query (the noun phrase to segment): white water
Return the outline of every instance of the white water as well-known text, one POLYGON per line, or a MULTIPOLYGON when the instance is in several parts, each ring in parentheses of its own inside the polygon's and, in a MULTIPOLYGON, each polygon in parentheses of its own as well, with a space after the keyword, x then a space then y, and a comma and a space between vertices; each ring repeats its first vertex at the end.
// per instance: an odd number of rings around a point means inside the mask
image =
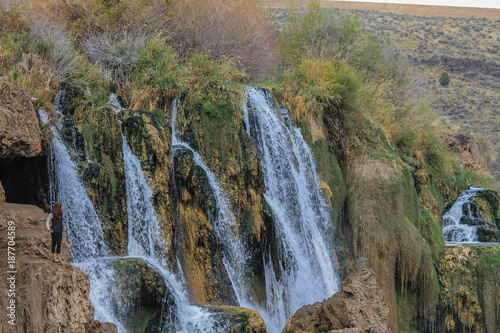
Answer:
MULTIPOLYGON (((478 226, 472 226, 465 224, 461 224, 460 220, 463 215, 463 205, 472 203, 470 199, 480 191, 484 190, 483 188, 473 187, 462 192, 448 212, 442 215, 443 223, 443 232, 446 243, 460 244, 477 242, 477 232, 478 226)), ((470 219, 470 209, 468 212, 470 219)))
POLYGON ((110 93, 110 95, 107 103, 112 106, 115 111, 115 113, 117 113, 121 111, 126 110, 124 107, 122 107, 115 93, 110 93))
POLYGON ((187 143, 183 142, 177 137, 176 126, 176 117, 179 104, 179 99, 176 98, 172 103, 171 112, 172 146, 170 154, 171 160, 174 153, 179 150, 188 150, 193 156, 193 160, 205 173, 216 202, 217 211, 217 215, 211 222, 213 225, 217 236, 224 246, 223 251, 223 261, 227 271, 240 306, 250 307, 250 303, 247 301, 248 297, 245 286, 244 277, 246 270, 246 257, 243 244, 239 237, 235 218, 229 206, 228 201, 222 189, 218 183, 215 176, 211 171, 204 163, 199 153, 192 149, 187 143))
MULTIPOLYGON (((194 162, 204 170, 216 201, 217 215, 212 221, 217 235, 223 246, 223 259, 240 306, 254 309, 260 312, 270 332, 279 332, 293 313, 303 305, 320 301, 330 296, 340 288, 333 260, 332 229, 329 208, 320 190, 312 156, 299 130, 289 125, 286 110, 280 109, 276 112, 260 90, 247 88, 248 102, 257 112, 250 114, 245 106, 245 119, 247 130, 257 147, 261 156, 267 190, 265 197, 274 214, 280 247, 280 261, 274 267, 279 267, 279 271, 275 273, 271 257, 264 258, 267 299, 266 307, 262 309, 255 305, 248 295, 244 278, 247 273, 246 255, 233 214, 226 198, 214 175, 203 162, 200 155, 176 136, 175 123, 178 100, 172 105, 172 145, 171 154, 178 150, 188 150, 193 156, 194 162)), ((72 254, 78 266, 90 276, 91 282, 90 298, 96 310, 95 315, 96 320, 115 322, 120 333, 127 332, 119 318, 128 304, 119 304, 120 287, 117 282, 116 273, 110 262, 116 258, 109 257, 109 250, 103 241, 102 225, 78 177, 77 168, 57 132, 53 127, 54 137, 51 169, 56 176, 51 188, 63 204, 66 220, 71 226, 68 236, 72 245, 72 254)), ((128 256, 123 258, 138 258, 161 274, 174 297, 176 306, 168 322, 164 323, 163 331, 192 332, 225 332, 223 326, 205 309, 192 305, 187 298, 187 288, 181 274, 177 276, 167 270, 162 251, 164 246, 158 221, 151 203, 151 192, 141 168, 139 159, 131 152, 124 137, 124 164, 127 192, 127 210, 129 227, 128 256)), ((48 121, 48 117, 40 117, 44 122, 48 121)))
POLYGON ((190 304, 186 295, 186 281, 179 281, 177 277, 166 268, 166 260, 163 253, 166 248, 161 232, 159 222, 151 202, 152 192, 142 169, 139 158, 133 154, 124 136, 123 138, 124 169, 126 184, 128 227, 128 256, 140 259, 161 274, 173 295, 177 311, 173 315, 170 322, 165 324, 167 328, 171 328, 178 332, 184 332, 188 333, 195 332, 215 332, 214 328, 216 324, 215 320, 207 310, 190 304))
MULTIPOLYGON (((95 319, 102 321, 116 322, 119 332, 125 332, 114 316, 112 309, 116 305, 112 303, 113 296, 116 292, 114 270, 109 265, 108 261, 100 259, 110 255, 110 251, 104 240, 102 225, 84 187, 78 178, 78 170, 60 136, 58 128, 50 125, 48 116, 44 110, 40 108, 39 112, 41 121, 49 127, 54 135, 49 161, 50 199, 52 205, 56 201, 62 202, 64 219, 67 230, 68 241, 71 245, 72 264, 78 266, 89 276, 91 285, 90 298, 95 308, 95 319)), ((62 91, 56 95, 55 108, 55 114, 59 123, 62 117, 60 110, 62 91)))
POLYGON ((275 108, 272 100, 260 88, 246 87, 246 97, 243 107, 245 125, 248 133, 258 150, 265 179, 266 192, 264 196, 273 213, 280 250, 280 279, 276 278, 278 272, 274 271, 270 256, 265 259, 265 268, 267 303, 265 312, 260 314, 266 319, 269 331, 279 332, 296 310, 306 304, 311 304, 329 297, 339 290, 340 284, 334 257, 333 236, 333 226, 330 215, 330 208, 320 188, 313 158, 310 150, 302 136, 300 129, 291 125, 287 111, 279 106, 275 108))
MULTIPOLYGON (((122 290, 112 264, 115 259, 139 258, 162 276, 174 299, 174 305, 162 311, 169 311, 169 315, 162 328, 162 332, 216 332, 224 327, 223 323, 217 322, 207 310, 191 304, 186 295, 185 283, 181 283, 175 275, 168 271, 162 252, 165 247, 160 232, 160 227, 150 200, 152 194, 140 165, 140 161, 131 151, 123 137, 124 162, 127 196, 127 211, 129 226, 128 257, 110 257, 110 251, 104 242, 102 224, 78 176, 78 170, 60 136, 59 129, 49 124, 49 118, 44 109, 40 109, 39 114, 43 123, 50 127, 54 135, 51 157, 49 161, 51 202, 61 201, 63 205, 65 222, 68 228, 68 240, 71 245, 72 264, 76 265, 89 275, 91 284, 90 297, 95 309, 95 319, 104 322, 114 322, 120 333, 128 332, 123 323, 131 304, 120 304, 122 290)), ((62 117, 60 108, 63 104, 64 90, 56 95, 55 112, 60 121, 62 117)))

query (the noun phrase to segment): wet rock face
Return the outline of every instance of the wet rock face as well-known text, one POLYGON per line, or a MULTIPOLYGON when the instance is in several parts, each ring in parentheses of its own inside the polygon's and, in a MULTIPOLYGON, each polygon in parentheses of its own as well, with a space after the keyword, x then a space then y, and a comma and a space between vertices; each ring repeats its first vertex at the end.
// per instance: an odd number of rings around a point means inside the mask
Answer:
POLYGON ((366 258, 359 258, 356 263, 348 278, 343 281, 341 285, 342 290, 323 302, 318 302, 312 305, 307 305, 299 309, 289 321, 283 331, 284 333, 301 332, 308 333, 331 332, 391 332, 388 326, 389 304, 384 300, 382 291, 378 287, 374 271, 368 267, 366 258))
POLYGON ((479 143, 473 138, 469 136, 461 135, 449 136, 445 138, 445 143, 456 153, 461 166, 466 167, 473 167, 478 171, 482 172, 486 171, 487 167, 487 162, 481 147, 479 143))
POLYGON ((232 333, 267 333, 266 326, 262 318, 258 312, 254 310, 244 308, 228 306, 220 306, 215 309, 215 312, 218 312, 220 316, 232 324, 230 327, 226 327, 225 331, 232 333))
POLYGON ((42 152, 42 134, 39 127, 38 117, 29 96, 26 92, 17 90, 4 78, 0 78, 0 158, 27 157, 39 156, 42 152))

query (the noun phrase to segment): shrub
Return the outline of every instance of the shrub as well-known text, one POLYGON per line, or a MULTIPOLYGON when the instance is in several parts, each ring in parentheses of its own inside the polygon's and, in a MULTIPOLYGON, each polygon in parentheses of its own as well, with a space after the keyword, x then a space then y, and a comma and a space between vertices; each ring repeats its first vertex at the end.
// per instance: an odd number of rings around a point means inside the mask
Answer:
POLYGON ((74 77, 78 69, 79 63, 83 60, 78 54, 77 50, 73 44, 71 37, 66 33, 62 27, 54 25, 46 21, 40 21, 30 26, 30 33, 32 37, 36 42, 35 47, 35 51, 39 52, 46 60, 49 66, 51 67, 54 74, 54 79, 60 83, 70 82, 74 77))
POLYGON ((280 36, 280 48, 283 59, 283 65, 287 68, 299 64, 303 57, 329 59, 340 59, 344 60, 361 74, 365 82, 378 85, 383 82, 386 89, 386 95, 395 103, 404 104, 408 98, 417 95, 414 89, 416 85, 415 76, 407 59, 401 53, 397 47, 388 40, 379 40, 361 29, 360 24, 356 16, 347 16, 333 10, 321 9, 317 1, 312 1, 306 11, 300 11, 294 8, 290 9, 290 20, 285 26, 280 36))
POLYGON ((190 89, 187 98, 187 103, 193 105, 203 103, 204 109, 209 110, 214 110, 223 105, 231 106, 231 110, 240 110, 243 91, 241 84, 246 78, 245 74, 237 69, 235 63, 230 59, 218 61, 211 60, 207 55, 201 55, 195 54, 187 61, 186 65, 190 75, 188 85, 190 89))
POLYGON ((29 48, 29 36, 27 33, 27 24, 23 18, 22 18, 18 7, 0 6, 0 74, 10 69, 16 62, 20 61, 22 54, 27 52, 29 48))
POLYGON ((188 74, 184 66, 180 65, 175 50, 166 44, 159 35, 147 42, 140 52, 136 63, 131 73, 130 82, 126 84, 122 94, 127 97, 132 108, 162 108, 167 102, 171 98, 182 88, 186 88, 188 74))
POLYGON ((165 27, 166 21, 167 4, 163 1, 153 0, 106 0, 108 1, 94 0, 87 1, 81 0, 66 0, 62 1, 52 0, 47 0, 35 6, 36 10, 41 11, 47 16, 53 17, 66 25, 67 30, 75 37, 78 43, 82 42, 95 34, 99 35, 104 32, 108 32, 112 35, 118 35, 125 32, 135 35, 149 35, 165 27))
POLYGON ((355 102, 357 90, 359 89, 361 81, 355 70, 350 67, 345 61, 335 61, 316 59, 303 59, 295 68, 285 72, 283 84, 283 93, 285 99, 294 111, 297 118, 301 119, 307 117, 311 114, 320 114, 324 109, 333 108, 337 109, 342 108, 344 109, 355 102))
POLYGON ((447 72, 443 72, 440 77, 439 79, 439 83, 443 86, 445 86, 449 84, 450 83, 450 79, 448 74, 447 72))
POLYGON ((256 4, 254 0, 172 0, 172 13, 170 21, 173 41, 182 57, 195 53, 207 54, 210 60, 220 60, 226 58, 237 59, 239 68, 247 72, 251 80, 262 80, 274 70, 277 59, 276 36, 274 27, 268 20, 264 12, 256 4))
POLYGON ((285 67, 288 67, 298 63, 303 56, 317 58, 345 58, 349 57, 351 51, 362 32, 360 28, 359 22, 355 16, 342 16, 330 10, 321 9, 317 1, 313 1, 309 3, 308 11, 304 11, 293 8, 290 9, 290 20, 284 27, 280 37, 280 48, 285 67))
POLYGON ((99 65, 104 73, 106 81, 110 82, 120 82, 127 77, 133 65, 138 59, 140 49, 144 46, 146 39, 146 35, 132 35, 125 33, 113 36, 109 31, 101 34, 90 33, 83 43, 83 50, 91 59, 99 65))

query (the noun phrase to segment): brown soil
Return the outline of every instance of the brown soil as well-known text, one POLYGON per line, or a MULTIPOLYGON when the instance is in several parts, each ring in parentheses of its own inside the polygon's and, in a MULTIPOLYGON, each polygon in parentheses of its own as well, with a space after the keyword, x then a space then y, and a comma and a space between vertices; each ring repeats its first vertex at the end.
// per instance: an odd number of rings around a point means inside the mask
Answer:
MULTIPOLYGON (((473 8, 465 7, 434 6, 418 5, 396 4, 375 3, 336 1, 320 1, 321 6, 346 10, 368 10, 392 13, 403 15, 411 15, 433 17, 443 17, 466 18, 474 17, 477 18, 485 18, 489 20, 500 20, 500 9, 473 8)), ((290 0, 263 0, 263 5, 268 8, 286 8, 290 6, 290 0)), ((307 5, 310 0, 295 0, 295 4, 307 5)))

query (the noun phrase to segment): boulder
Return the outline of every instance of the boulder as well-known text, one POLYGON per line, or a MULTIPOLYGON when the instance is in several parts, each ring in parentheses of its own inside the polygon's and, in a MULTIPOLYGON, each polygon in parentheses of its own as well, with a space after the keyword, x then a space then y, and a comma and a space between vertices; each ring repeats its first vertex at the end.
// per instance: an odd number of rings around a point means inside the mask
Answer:
POLYGON ((368 267, 366 258, 359 258, 353 268, 347 279, 344 280, 341 285, 341 291, 324 301, 302 307, 292 316, 283 331, 284 333, 299 332, 308 333, 331 332, 361 332, 382 333, 391 332, 388 323, 389 307, 388 303, 384 300, 382 291, 379 289, 374 271, 368 267))
POLYGON ((0 158, 23 157, 32 157, 42 155, 42 134, 39 125, 37 114, 28 93, 24 91, 20 91, 13 87, 4 77, 0 77, 0 158))

